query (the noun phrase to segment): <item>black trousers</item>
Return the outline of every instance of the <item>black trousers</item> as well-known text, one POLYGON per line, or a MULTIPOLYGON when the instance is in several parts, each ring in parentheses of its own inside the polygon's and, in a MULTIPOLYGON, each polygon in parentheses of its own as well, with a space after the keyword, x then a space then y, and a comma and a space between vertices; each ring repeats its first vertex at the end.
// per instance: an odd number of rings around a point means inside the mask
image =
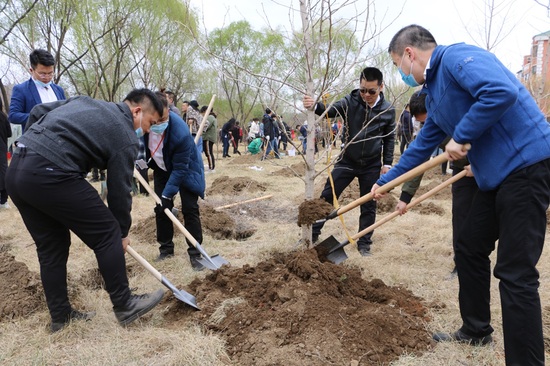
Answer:
POLYGON ((67 295, 67 263, 71 241, 70 231, 74 232, 84 243, 94 251, 100 271, 105 282, 107 291, 114 306, 124 306, 130 296, 120 229, 118 222, 102 201, 98 193, 85 179, 85 175, 64 171, 44 158, 31 152, 25 154, 21 152, 15 154, 7 171, 6 183, 9 195, 19 211, 30 234, 35 242, 40 266, 40 272, 49 311, 53 321, 60 321, 72 310, 67 295))
MULTIPOLYGON (((184 226, 194 238, 201 244, 203 239, 200 218, 198 202, 198 196, 188 190, 184 187, 180 187, 179 193, 180 193, 182 208, 182 213, 184 217, 184 226)), ((173 236, 174 234, 174 225, 170 218, 161 210, 156 214, 157 240, 160 245, 160 253, 173 254, 174 250, 173 236)), ((154 191, 160 198, 170 175, 168 172, 161 169, 151 160, 150 165, 154 170, 154 191)), ((186 238, 188 246, 188 253, 190 257, 200 256, 200 252, 186 238)))
POLYGON ((214 171, 215 167, 215 161, 213 152, 213 148, 214 142, 207 140, 203 139, 203 150, 208 161, 209 169, 214 171))
MULTIPOLYGON (((381 167, 381 161, 377 159, 372 160, 366 167, 359 169, 355 168, 343 159, 335 165, 332 174, 336 196, 339 198, 344 189, 357 177, 359 181, 360 191, 361 196, 368 194, 373 186, 380 177, 381 167)), ((359 232, 375 223, 376 215, 376 201, 372 200, 360 206, 361 213, 359 223, 359 232)), ((372 244, 372 231, 357 240, 358 245, 358 249, 367 248, 372 244)), ((333 204, 333 196, 330 181, 327 177, 327 181, 321 196, 328 202, 333 204)), ((319 223, 312 226, 313 234, 320 234, 324 223, 319 223)))
POLYGON ((491 277, 489 256, 495 248, 495 241, 499 240, 494 276, 499 279, 506 359, 506 365, 543 365, 545 356, 543 339, 540 298, 538 293, 539 275, 536 266, 542 252, 546 228, 546 212, 550 199, 550 158, 513 173, 509 175, 497 189, 492 191, 478 191, 469 214, 459 234, 456 252, 456 262, 460 287, 459 294, 459 301, 463 325, 461 329, 465 334, 481 337, 493 332, 490 322, 490 283, 491 277))
MULTIPOLYGON (((456 247, 459 233, 463 225, 470 210, 475 197, 479 189, 474 177, 464 177, 452 184, 452 216, 453 238, 453 251, 456 252, 456 247)), ((453 167, 453 176, 463 171, 463 168, 453 167)))

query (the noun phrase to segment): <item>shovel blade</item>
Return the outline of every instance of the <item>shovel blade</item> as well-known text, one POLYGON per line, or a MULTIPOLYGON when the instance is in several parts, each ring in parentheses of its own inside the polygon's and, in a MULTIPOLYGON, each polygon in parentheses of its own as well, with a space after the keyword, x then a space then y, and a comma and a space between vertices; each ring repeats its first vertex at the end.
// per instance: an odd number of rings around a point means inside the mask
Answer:
POLYGON ((216 270, 220 268, 221 266, 225 264, 230 265, 230 263, 222 257, 217 254, 207 258, 205 257, 198 259, 199 264, 200 263, 207 268, 211 270, 216 270))
POLYGON ((348 257, 342 245, 334 236, 331 236, 326 239, 317 245, 326 248, 327 252, 326 258, 333 263, 338 264, 342 262, 348 258, 348 257))
POLYGON ((171 290, 176 298, 193 307, 198 310, 200 310, 197 305, 196 300, 196 298, 192 295, 183 290, 178 289, 163 276, 161 278, 161 283, 171 290))

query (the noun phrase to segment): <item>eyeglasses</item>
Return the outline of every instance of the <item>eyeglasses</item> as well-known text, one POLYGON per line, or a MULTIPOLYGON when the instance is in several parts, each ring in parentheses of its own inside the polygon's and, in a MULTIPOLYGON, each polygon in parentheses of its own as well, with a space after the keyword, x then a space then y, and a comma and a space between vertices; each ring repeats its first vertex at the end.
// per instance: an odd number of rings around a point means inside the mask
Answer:
POLYGON ((41 77, 50 77, 50 78, 54 76, 54 72, 53 71, 51 72, 46 73, 44 72, 37 72, 34 70, 32 71, 34 71, 41 77))
POLYGON ((362 95, 363 94, 369 93, 371 95, 375 95, 380 89, 382 84, 376 89, 362 89, 364 88, 359 89, 359 91, 362 95))

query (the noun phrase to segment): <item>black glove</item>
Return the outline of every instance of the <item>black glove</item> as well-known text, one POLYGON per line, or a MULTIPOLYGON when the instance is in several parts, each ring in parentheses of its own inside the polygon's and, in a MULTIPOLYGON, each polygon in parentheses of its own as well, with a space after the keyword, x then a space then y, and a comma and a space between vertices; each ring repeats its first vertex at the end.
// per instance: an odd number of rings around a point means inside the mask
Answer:
POLYGON ((165 209, 171 210, 172 209, 174 205, 173 203, 173 199, 163 196, 161 198, 161 203, 163 204, 157 204, 155 208, 155 213, 159 213, 164 212, 165 209))

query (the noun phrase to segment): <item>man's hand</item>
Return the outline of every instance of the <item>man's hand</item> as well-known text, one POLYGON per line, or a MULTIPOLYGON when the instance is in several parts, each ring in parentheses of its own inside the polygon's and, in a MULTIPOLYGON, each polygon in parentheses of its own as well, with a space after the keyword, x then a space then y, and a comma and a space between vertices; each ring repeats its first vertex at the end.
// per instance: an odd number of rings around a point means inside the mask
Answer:
POLYGON ((450 161, 458 160, 466 156, 468 151, 466 149, 463 144, 459 144, 452 139, 446 144, 445 148, 445 152, 447 156, 447 159, 450 161))
POLYGON ((472 170, 471 169, 471 165, 466 165, 468 166, 464 166, 464 170, 468 171, 467 172, 466 177, 474 177, 474 174, 472 170))
POLYGON ((400 216, 408 212, 407 205, 407 203, 403 201, 399 201, 396 207, 396 211, 398 211, 400 216))
POLYGON ((125 254, 126 252, 127 247, 130 243, 130 241, 129 237, 127 237, 122 239, 122 244, 124 252, 125 254))
POLYGON ((374 192, 380 187, 379 185, 375 183, 372 187, 371 192, 372 196, 375 201, 386 196, 387 194, 387 192, 381 193, 383 194, 377 193, 374 192))
POLYGON ((169 198, 165 196, 162 196, 161 199, 161 204, 157 204, 155 208, 155 213, 159 213, 164 212, 165 209, 171 210, 173 207, 173 199, 169 198))
POLYGON ((387 166, 383 166, 381 171, 381 175, 383 175, 387 173, 388 173, 391 168, 392 167, 387 166))
POLYGON ((304 95, 303 100, 303 104, 304 108, 309 109, 310 109, 314 106, 315 102, 313 98, 312 97, 308 95, 304 95))

